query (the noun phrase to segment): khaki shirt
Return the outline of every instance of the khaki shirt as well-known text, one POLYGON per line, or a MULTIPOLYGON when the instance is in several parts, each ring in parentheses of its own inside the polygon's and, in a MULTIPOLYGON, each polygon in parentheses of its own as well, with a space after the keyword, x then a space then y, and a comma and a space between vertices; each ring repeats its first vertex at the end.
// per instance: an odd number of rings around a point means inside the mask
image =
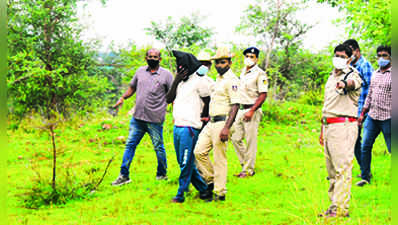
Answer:
POLYGON ((329 77, 325 87, 324 105, 322 111, 323 117, 357 117, 358 101, 361 90, 362 79, 361 79, 357 70, 350 66, 344 70, 340 75, 334 74, 334 69, 329 77), (344 94, 345 91, 336 89, 337 82, 343 80, 346 74, 350 72, 352 70, 354 71, 347 76, 346 81, 353 80, 355 84, 355 89, 344 94))
POLYGON ((240 77, 240 88, 239 92, 240 96, 240 103, 243 104, 254 104, 260 94, 260 93, 267 92, 268 90, 268 79, 264 71, 256 65, 253 67, 248 71, 246 71, 246 68, 243 68, 240 77))
POLYGON ((224 115, 228 115, 232 104, 239 104, 239 95, 238 86, 239 80, 237 76, 233 73, 230 68, 223 76, 218 75, 214 84, 211 89, 211 93, 210 97, 211 97, 209 108, 209 116, 224 115))

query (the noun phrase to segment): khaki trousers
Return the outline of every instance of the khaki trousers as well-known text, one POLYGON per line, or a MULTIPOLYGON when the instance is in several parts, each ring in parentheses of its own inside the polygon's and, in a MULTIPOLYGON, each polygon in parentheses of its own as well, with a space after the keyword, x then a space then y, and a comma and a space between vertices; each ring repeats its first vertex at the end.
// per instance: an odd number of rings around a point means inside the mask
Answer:
POLYGON ((243 121, 245 113, 251 109, 239 110, 235 121, 233 125, 232 132, 231 140, 241 165, 242 165, 242 172, 245 172, 251 175, 254 173, 257 149, 257 142, 258 130, 259 124, 261 120, 262 114, 261 108, 256 110, 251 120, 247 122, 243 121), (246 139, 247 145, 243 141, 244 137, 246 139))
POLYGON ((194 152, 197 163, 197 166, 201 174, 207 183, 207 184, 214 183, 214 191, 217 195, 224 196, 227 191, 226 187, 227 173, 227 161, 226 154, 227 146, 228 142, 221 142, 219 135, 225 124, 225 121, 215 122, 216 123, 209 122, 204 128, 199 135, 194 152), (211 149, 214 149, 214 167, 211 162, 209 156, 211 149))
POLYGON ((358 127, 357 122, 349 122, 347 121, 343 123, 337 123, 325 125, 323 126, 326 163, 330 185, 328 192, 331 203, 329 209, 337 213, 337 215, 343 215, 348 213, 351 189, 352 177, 352 171, 354 155, 354 149, 358 133, 358 127))

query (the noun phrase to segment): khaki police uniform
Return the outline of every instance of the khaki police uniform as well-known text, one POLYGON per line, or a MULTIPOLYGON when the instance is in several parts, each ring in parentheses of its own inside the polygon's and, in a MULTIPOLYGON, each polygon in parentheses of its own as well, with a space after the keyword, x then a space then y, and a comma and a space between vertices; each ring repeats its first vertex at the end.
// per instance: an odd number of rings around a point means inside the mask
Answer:
POLYGON ((221 121, 214 122, 212 119, 227 116, 231 109, 231 105, 239 103, 239 99, 238 86, 239 80, 230 68, 223 76, 218 76, 215 83, 211 89, 211 99, 209 109, 210 120, 201 132, 198 139, 194 152, 198 168, 200 170, 201 174, 208 184, 215 182, 214 183, 214 191, 217 195, 224 196, 227 192, 226 188, 227 170, 227 162, 226 153, 228 142, 222 142, 219 135, 225 125, 226 119, 221 121), (214 149, 214 167, 211 162, 209 156, 210 149, 214 149))
POLYGON ((352 176, 352 171, 354 155, 354 148, 358 133, 358 126, 357 121, 350 122, 348 118, 345 119, 345 122, 331 123, 327 124, 325 120, 327 118, 346 117, 357 117, 358 98, 360 94, 362 81, 357 70, 351 67, 347 67, 342 73, 338 75, 333 72, 329 77, 325 87, 324 105, 322 111, 323 134, 326 163, 330 185, 328 192, 331 203, 330 210, 335 212, 339 215, 344 215, 348 214, 352 176), (341 90, 336 89, 337 82, 342 80, 349 73, 346 80, 353 80, 355 84, 355 90, 345 92, 341 90))
POLYGON ((240 88, 239 90, 241 107, 238 113, 235 121, 233 125, 233 133, 231 139, 241 165, 242 165, 242 171, 250 175, 254 175, 255 159, 256 161, 257 144, 258 128, 262 115, 261 107, 256 110, 251 120, 247 122, 243 121, 245 113, 249 111, 251 107, 248 106, 255 104, 256 101, 260 94, 268 91, 268 79, 264 71, 256 65, 246 72, 246 68, 243 69, 240 78, 240 88), (247 140, 247 145, 243 142, 243 138, 247 140), (244 107, 248 107, 245 110, 244 107))

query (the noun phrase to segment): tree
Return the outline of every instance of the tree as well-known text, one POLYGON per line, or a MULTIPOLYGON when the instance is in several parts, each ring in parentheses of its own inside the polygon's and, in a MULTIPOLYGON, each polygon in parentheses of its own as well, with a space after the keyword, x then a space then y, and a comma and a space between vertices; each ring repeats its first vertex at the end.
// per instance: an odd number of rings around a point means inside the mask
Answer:
POLYGON ((79 39, 80 29, 77 23, 76 10, 78 0, 10 0, 7 7, 9 33, 8 34, 8 42, 9 52, 7 81, 9 97, 9 106, 12 113, 22 116, 29 112, 39 112, 46 121, 45 128, 49 131, 53 149, 53 169, 52 184, 53 192, 56 192, 56 152, 55 131, 56 125, 72 110, 79 110, 95 102, 107 86, 106 79, 100 79, 89 74, 95 64, 93 57, 93 51, 79 39))
POLYGON ((269 75, 272 81, 274 95, 278 87, 283 87, 287 80, 294 80, 298 74, 293 73, 292 69, 296 63, 292 59, 299 48, 302 40, 302 37, 313 25, 304 24, 295 18, 295 13, 303 7, 303 2, 299 1, 290 2, 283 0, 258 0, 253 4, 249 5, 247 9, 243 12, 246 14, 242 17, 242 21, 236 30, 244 32, 248 35, 252 35, 258 40, 258 44, 263 49, 265 56, 262 65, 269 75), (274 64, 270 64, 271 55, 274 51, 275 55, 273 58, 277 60, 274 64), (281 51, 274 50, 277 46, 281 51))
POLYGON ((391 45, 392 33, 391 0, 365 0, 367 1, 359 0, 319 0, 317 1, 323 3, 325 2, 334 7, 337 7, 346 14, 344 20, 338 20, 340 23, 348 25, 347 30, 349 33, 350 37, 358 38, 358 40, 362 41, 369 46, 373 46, 383 44, 391 45))
POLYGON ((192 14, 191 17, 182 17, 179 22, 175 22, 170 15, 165 22, 159 22, 151 21, 151 27, 145 28, 148 35, 152 35, 156 39, 163 43, 170 57, 172 57, 172 50, 174 49, 189 48, 195 45, 201 47, 207 47, 208 44, 213 33, 212 29, 200 26, 200 21, 204 19, 197 14, 192 14))

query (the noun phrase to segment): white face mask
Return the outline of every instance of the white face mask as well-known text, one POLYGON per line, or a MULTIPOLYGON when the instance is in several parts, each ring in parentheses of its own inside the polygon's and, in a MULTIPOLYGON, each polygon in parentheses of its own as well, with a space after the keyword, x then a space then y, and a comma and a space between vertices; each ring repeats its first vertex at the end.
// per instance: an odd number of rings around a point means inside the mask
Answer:
POLYGON ((255 63, 255 61, 251 60, 253 59, 247 58, 245 56, 244 63, 245 65, 249 67, 253 66, 255 63))
POLYGON ((347 59, 342 58, 338 57, 333 57, 333 64, 336 69, 345 69, 347 66, 347 59))

